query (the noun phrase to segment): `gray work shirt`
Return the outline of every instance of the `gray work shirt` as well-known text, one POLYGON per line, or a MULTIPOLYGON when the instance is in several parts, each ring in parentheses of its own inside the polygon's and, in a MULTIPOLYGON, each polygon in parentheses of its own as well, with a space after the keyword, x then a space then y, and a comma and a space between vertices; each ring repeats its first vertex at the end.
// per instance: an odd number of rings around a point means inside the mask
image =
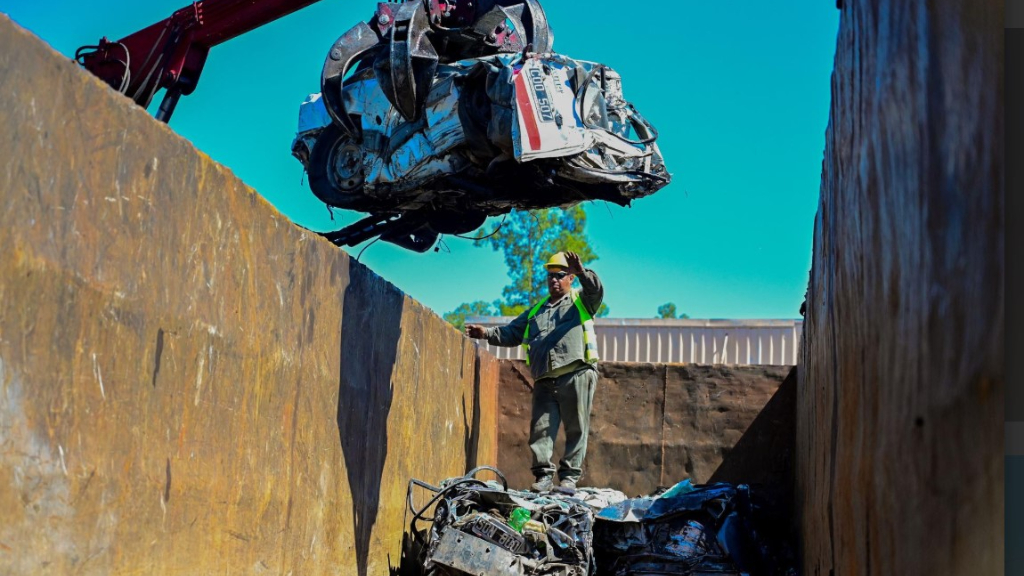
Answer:
MULTIPOLYGON (((531 375, 536 380, 563 372, 571 364, 579 364, 581 368, 590 368, 594 366, 585 363, 585 349, 582 324, 579 312, 573 302, 573 296, 571 292, 556 302, 549 299, 530 320, 529 341, 529 355, 531 375)), ((522 344, 529 314, 528 309, 504 327, 493 327, 485 329, 485 337, 491 345, 510 347, 522 344)), ((578 276, 582 290, 579 294, 583 304, 593 317, 603 301, 603 287, 596 273, 586 268, 583 274, 578 276)))

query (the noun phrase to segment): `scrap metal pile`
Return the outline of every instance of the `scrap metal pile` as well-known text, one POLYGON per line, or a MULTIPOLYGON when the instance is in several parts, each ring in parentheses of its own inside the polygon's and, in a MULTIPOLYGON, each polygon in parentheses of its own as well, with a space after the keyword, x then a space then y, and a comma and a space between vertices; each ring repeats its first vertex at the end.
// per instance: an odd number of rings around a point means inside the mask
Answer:
POLYGON ((424 513, 435 504, 427 541, 421 543, 427 554, 423 563, 425 573, 431 576, 463 574, 524 576, 529 575, 585 576, 592 573, 593 559, 592 543, 594 510, 579 500, 562 496, 510 490, 501 472, 489 467, 479 467, 463 477, 447 480, 438 488, 414 479, 410 484, 410 506, 413 512, 412 532, 422 538, 416 522, 425 519, 424 513), (412 493, 416 485, 435 491, 435 496, 418 510, 413 506, 412 493), (485 469, 495 472, 501 480, 501 484, 477 480, 473 475, 485 469))
POLYGON ((771 522, 757 495, 751 493, 750 486, 721 483, 693 487, 687 479, 660 495, 630 499, 605 508, 598 513, 595 525, 595 546, 599 551, 597 565, 603 568, 597 573, 617 576, 650 575, 708 576, 748 574, 772 576, 792 576, 796 574, 790 550, 778 532, 779 522, 771 522))
POLYGON ((566 207, 588 200, 604 200, 624 206, 665 186, 671 180, 655 141, 658 133, 624 97, 620 75, 603 64, 578 60, 552 52, 553 36, 538 0, 416 0, 379 4, 373 18, 350 29, 333 44, 323 69, 320 94, 312 95, 300 108, 299 131, 291 150, 307 169, 313 194, 330 206, 370 213, 369 217, 326 236, 338 245, 353 245, 376 236, 417 252, 429 249, 440 234, 460 234, 479 228, 487 217, 519 209, 566 207))
POLYGON ((747 485, 717 484, 693 487, 685 480, 660 495, 628 499, 620 492, 608 489, 580 488, 573 492, 538 493, 508 489, 507 483, 498 470, 484 466, 471 471, 465 476, 446 480, 438 487, 413 479, 409 486, 409 505, 413 515, 411 530, 421 546, 420 565, 428 576, 486 575, 523 576, 623 576, 657 575, 700 576, 719 575, 794 576, 793 559, 783 539, 766 529, 764 514, 747 485), (434 493, 424 505, 415 507, 413 494, 417 485, 434 493), (482 469, 494 472, 500 481, 483 481, 475 477, 482 469), (419 522, 430 521, 429 529, 419 529, 419 522))

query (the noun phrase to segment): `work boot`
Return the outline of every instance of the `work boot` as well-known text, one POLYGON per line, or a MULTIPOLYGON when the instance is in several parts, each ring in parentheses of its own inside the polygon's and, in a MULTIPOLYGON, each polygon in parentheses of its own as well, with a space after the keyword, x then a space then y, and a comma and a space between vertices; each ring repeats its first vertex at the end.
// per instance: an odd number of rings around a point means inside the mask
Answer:
POLYGON ((538 478, 536 482, 531 486, 532 490, 539 492, 548 492, 552 490, 553 486, 553 481, 552 476, 543 476, 538 478))
POLYGON ((575 494, 576 488, 576 479, 566 478, 561 480, 559 486, 556 491, 571 495, 575 494))

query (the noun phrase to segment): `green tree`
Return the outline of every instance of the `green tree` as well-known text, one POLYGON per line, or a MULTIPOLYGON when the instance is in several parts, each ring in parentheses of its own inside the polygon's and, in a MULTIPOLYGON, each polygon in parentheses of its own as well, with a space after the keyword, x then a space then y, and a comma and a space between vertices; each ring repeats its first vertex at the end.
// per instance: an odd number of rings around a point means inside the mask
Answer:
MULTIPOLYGON (((550 255, 558 251, 570 251, 579 254, 584 265, 599 259, 591 248, 585 232, 586 215, 582 206, 578 205, 567 209, 553 208, 534 211, 513 211, 501 222, 493 223, 484 230, 480 240, 475 241, 475 246, 487 246, 503 254, 510 282, 503 290, 502 297, 490 305, 480 301, 460 305, 456 310, 444 315, 445 319, 460 328, 459 319, 464 323, 467 316, 482 315, 474 313, 488 309, 501 316, 516 316, 547 295, 545 263, 550 255)), ((603 317, 609 313, 608 306, 603 303, 596 316, 603 317)))
POLYGON ((659 306, 657 310, 658 318, 673 318, 686 319, 690 318, 689 315, 684 313, 677 315, 677 306, 673 303, 669 302, 659 306))
POLYGON ((443 318, 462 332, 464 328, 467 317, 482 316, 490 316, 494 315, 494 310, 493 305, 484 301, 476 301, 469 303, 464 303, 457 307, 454 311, 444 314, 443 318))
POLYGON ((534 211, 513 211, 503 222, 492 224, 485 234, 486 238, 474 242, 478 246, 488 246, 497 251, 502 252, 511 282, 504 288, 501 300, 497 303, 501 315, 518 315, 547 294, 545 284, 546 272, 543 265, 551 254, 557 251, 571 251, 579 254, 584 266, 598 258, 590 247, 585 234, 586 215, 581 205, 567 209, 553 208, 534 211))

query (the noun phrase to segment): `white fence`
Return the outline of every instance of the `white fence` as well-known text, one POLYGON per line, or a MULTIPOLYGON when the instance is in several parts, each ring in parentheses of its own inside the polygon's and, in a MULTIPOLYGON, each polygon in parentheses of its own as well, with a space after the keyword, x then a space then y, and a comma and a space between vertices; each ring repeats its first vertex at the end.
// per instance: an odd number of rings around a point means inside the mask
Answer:
MULTIPOLYGON (((802 320, 704 320, 682 319, 619 319, 597 318, 595 322, 600 358, 605 361, 747 365, 796 365, 802 332, 802 320)), ((505 359, 523 359, 522 347, 497 347, 477 341, 495 356, 505 359)), ((489 326, 506 325, 512 317, 477 317, 467 319, 467 323, 489 326)))

